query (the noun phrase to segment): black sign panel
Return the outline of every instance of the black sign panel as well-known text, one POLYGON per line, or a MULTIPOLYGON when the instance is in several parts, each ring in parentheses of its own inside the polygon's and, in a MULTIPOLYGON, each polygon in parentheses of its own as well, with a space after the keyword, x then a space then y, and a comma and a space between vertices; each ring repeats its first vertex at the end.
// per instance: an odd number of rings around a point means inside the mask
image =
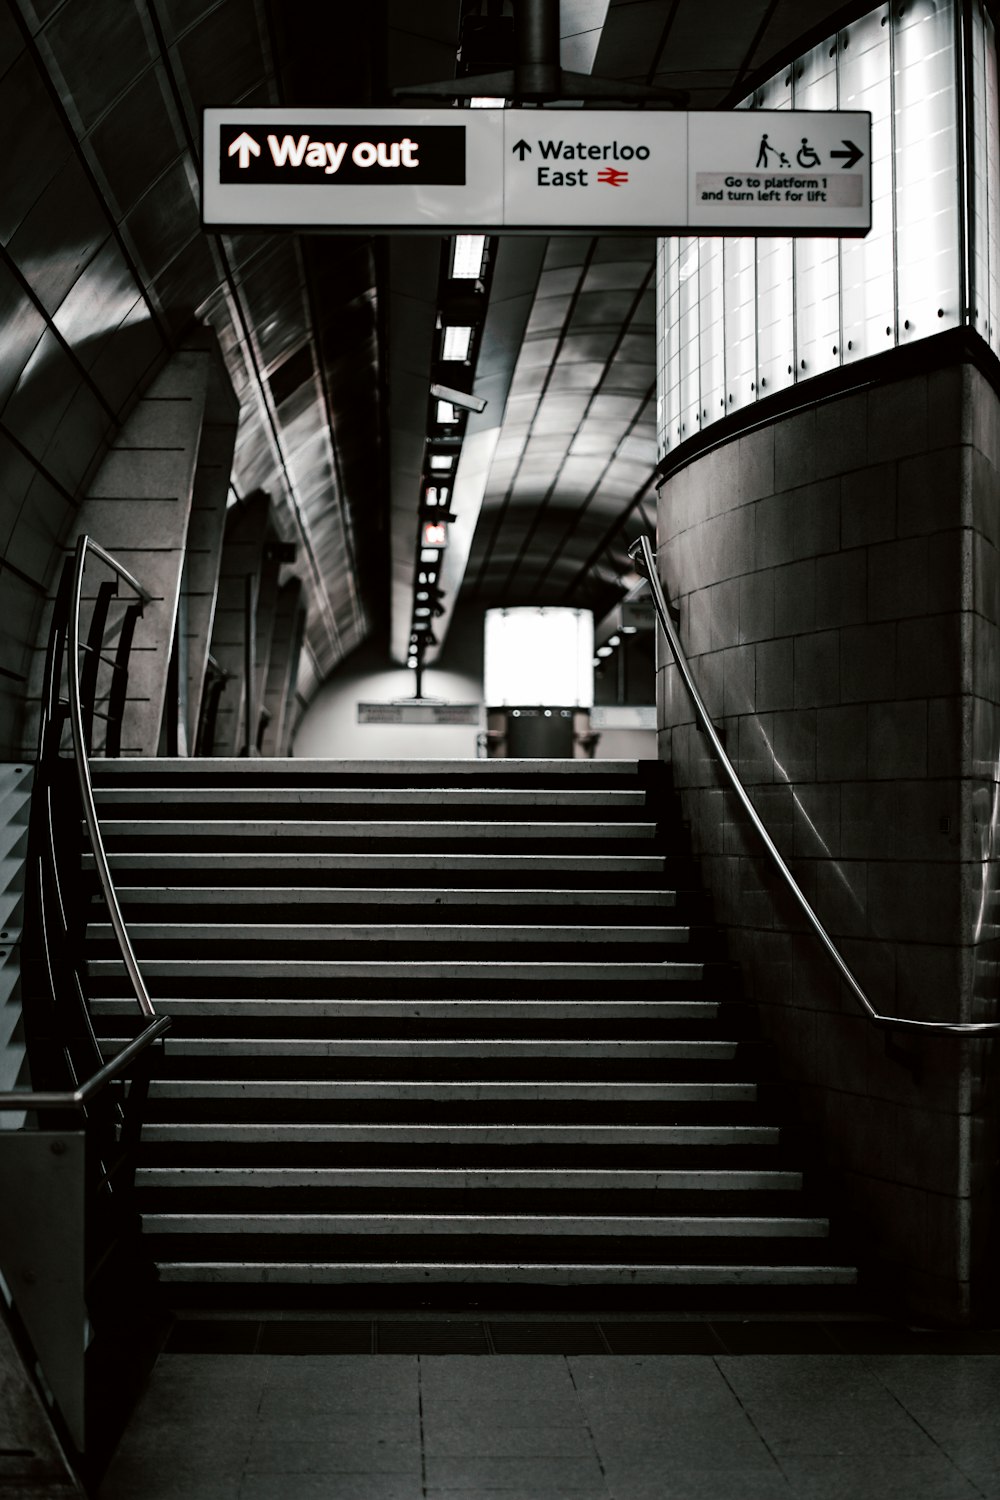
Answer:
POLYGON ((380 124, 355 126, 298 124, 248 128, 236 123, 220 126, 220 183, 229 184, 400 185, 404 184, 461 185, 466 184, 466 135, 464 126, 423 126, 406 128, 380 124))

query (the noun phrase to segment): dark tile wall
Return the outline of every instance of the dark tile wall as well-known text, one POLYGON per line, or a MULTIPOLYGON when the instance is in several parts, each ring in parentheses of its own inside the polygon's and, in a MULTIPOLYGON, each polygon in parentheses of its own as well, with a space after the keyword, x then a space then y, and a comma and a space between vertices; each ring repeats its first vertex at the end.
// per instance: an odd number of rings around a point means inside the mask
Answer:
MULTIPOLYGON (((734 439, 675 474, 660 491, 658 557, 665 589, 681 609, 681 634, 709 709, 723 727, 728 751, 779 848, 878 1010, 916 1018, 987 1019, 996 1017, 1000 708, 1000 407, 992 389, 974 367, 961 364, 846 395, 734 439)), ((897 1035, 887 1056, 886 1037, 865 1020, 768 867, 732 793, 724 790, 675 669, 661 661, 658 672, 662 755, 672 761, 706 879, 786 1078, 795 1083, 804 1121, 850 1221, 862 1227, 874 1272, 914 1313, 960 1319, 976 1314, 979 1276, 985 1281, 997 1137, 995 1044, 897 1035)))

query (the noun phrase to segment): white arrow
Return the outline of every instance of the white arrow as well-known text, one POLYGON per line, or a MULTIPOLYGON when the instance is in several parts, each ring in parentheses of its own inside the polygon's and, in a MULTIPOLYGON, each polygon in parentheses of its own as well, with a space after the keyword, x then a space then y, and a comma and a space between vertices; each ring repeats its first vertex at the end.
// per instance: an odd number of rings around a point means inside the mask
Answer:
POLYGON ((253 137, 245 131, 233 141, 228 149, 228 157, 238 153, 238 165, 242 170, 248 167, 251 155, 255 157, 261 155, 261 148, 253 137))

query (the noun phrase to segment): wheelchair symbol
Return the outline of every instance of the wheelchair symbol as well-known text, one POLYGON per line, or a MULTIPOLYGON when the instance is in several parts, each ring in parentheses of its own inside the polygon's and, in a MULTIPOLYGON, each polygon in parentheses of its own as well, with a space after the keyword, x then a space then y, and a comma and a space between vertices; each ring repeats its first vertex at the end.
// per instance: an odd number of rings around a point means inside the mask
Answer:
POLYGON ((804 136, 796 158, 798 165, 803 168, 811 168, 820 165, 820 157, 804 136))

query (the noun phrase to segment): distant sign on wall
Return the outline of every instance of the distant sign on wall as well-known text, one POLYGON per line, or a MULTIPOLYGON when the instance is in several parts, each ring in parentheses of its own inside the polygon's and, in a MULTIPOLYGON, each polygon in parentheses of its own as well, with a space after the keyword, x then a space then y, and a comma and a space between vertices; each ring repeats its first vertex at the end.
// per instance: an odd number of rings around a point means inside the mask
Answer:
POLYGON ((365 228, 443 233, 450 230, 734 234, 865 235, 871 224, 870 144, 871 116, 860 111, 563 111, 399 109, 312 110, 209 108, 204 113, 202 216, 206 228, 283 227, 356 233, 365 228))
POLYGON ((481 704, 471 703, 467 704, 427 703, 414 700, 398 702, 359 702, 357 706, 357 723, 364 724, 420 726, 424 725, 479 726, 484 718, 481 704))
POLYGON ((590 728, 596 730, 622 730, 627 729, 656 730, 657 726, 655 705, 595 705, 590 711, 590 728))

